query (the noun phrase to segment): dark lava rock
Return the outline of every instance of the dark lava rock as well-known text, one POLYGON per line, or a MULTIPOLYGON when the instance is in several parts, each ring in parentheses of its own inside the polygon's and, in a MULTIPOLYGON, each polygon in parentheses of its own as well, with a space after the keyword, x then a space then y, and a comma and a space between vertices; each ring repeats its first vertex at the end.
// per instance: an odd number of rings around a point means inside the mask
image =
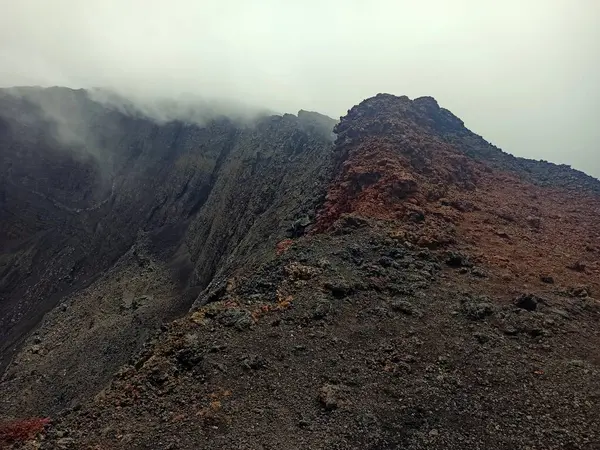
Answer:
POLYGON ((586 298, 590 296, 590 288, 586 286, 576 286, 568 289, 568 294, 573 297, 584 298, 586 298))
POLYGON ((478 209, 476 205, 471 202, 462 200, 453 200, 449 201, 444 199, 440 203, 445 206, 450 206, 461 212, 470 212, 474 211, 478 209))
POLYGON ((334 297, 339 298, 343 298, 349 295, 353 292, 353 288, 346 280, 342 279, 337 279, 339 280, 334 280, 325 282, 324 287, 331 292, 334 297))
POLYGON ((526 220, 527 220, 527 222, 531 227, 535 229, 539 229, 541 225, 541 219, 538 217, 532 216, 528 216, 526 220))
POLYGON ((425 219, 425 213, 421 211, 413 210, 414 211, 410 211, 407 215, 407 219, 410 221, 417 223, 423 222, 425 219))
POLYGON ((494 314, 495 308, 493 304, 485 297, 472 299, 470 298, 462 300, 461 306, 461 310, 464 315, 469 319, 474 320, 481 320, 485 318, 494 314))
POLYGON ((370 223, 368 221, 360 217, 353 215, 347 215, 340 218, 335 224, 333 230, 333 234, 345 234, 350 233, 354 230, 361 228, 367 227, 370 223))
POLYGON ((468 257, 461 253, 452 251, 447 253, 446 261, 445 261, 448 266, 457 268, 464 267, 468 268, 473 267, 473 264, 470 262, 468 257))
POLYGON ((232 308, 226 310, 218 316, 218 321, 223 325, 228 327, 233 326, 236 328, 241 330, 249 328, 253 325, 253 320, 251 315, 249 311, 242 309, 236 308, 232 308))
POLYGON ((542 275, 540 278, 540 280, 544 283, 550 284, 554 284, 554 279, 552 276, 548 275, 542 275))
POLYGON ((392 310, 400 312, 407 315, 412 315, 416 313, 416 309, 415 308, 410 302, 403 300, 397 300, 392 302, 391 306, 392 310))
POLYGON ((539 298, 531 294, 522 294, 514 300, 514 304, 519 308, 524 309, 528 311, 532 311, 536 310, 539 298))
POLYGON ((379 259, 379 264, 384 267, 390 267, 394 265, 395 263, 395 262, 391 257, 387 256, 384 256, 379 259))
POLYGON ((402 258, 407 255, 407 250, 403 248, 399 247, 392 247, 394 248, 390 248, 387 252, 387 256, 392 257, 390 258, 398 259, 402 258))
POLYGON ((203 354, 197 349, 193 348, 186 348, 181 350, 176 354, 176 358, 179 363, 185 368, 191 368, 202 362, 203 358, 203 354))
POLYGON ((288 229, 287 228, 288 237, 292 238, 296 238, 301 236, 305 233, 305 229, 312 224, 312 222, 308 215, 305 215, 300 218, 296 219, 288 229))
POLYGON ((249 370, 257 370, 266 367, 266 360, 260 357, 255 355, 245 357, 241 362, 241 365, 244 369, 249 370))
POLYGON ((321 300, 317 305, 313 311, 312 316, 313 318, 318 320, 323 319, 329 315, 333 309, 331 302, 330 302, 326 300, 321 300))
POLYGON ((319 403, 323 406, 323 408, 329 411, 339 408, 343 403, 343 392, 340 386, 329 384, 325 384, 320 390, 318 395, 318 399, 319 403))
POLYGON ((482 344, 487 343, 491 339, 489 335, 484 333, 481 333, 477 332, 479 333, 474 333, 474 336, 479 343, 482 344))
POLYGON ((586 264, 580 261, 577 261, 567 266, 568 269, 578 272, 585 272, 586 266, 586 264))
POLYGON ((485 278, 488 276, 486 272, 482 269, 478 267, 473 267, 470 273, 474 276, 480 278, 485 278))

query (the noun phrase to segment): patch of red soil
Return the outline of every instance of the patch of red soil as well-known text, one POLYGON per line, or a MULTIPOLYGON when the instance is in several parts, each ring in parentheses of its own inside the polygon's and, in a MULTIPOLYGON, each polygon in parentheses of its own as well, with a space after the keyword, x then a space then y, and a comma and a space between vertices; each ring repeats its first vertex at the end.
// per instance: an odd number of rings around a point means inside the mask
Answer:
POLYGON ((45 426, 51 421, 47 418, 34 418, 30 419, 17 420, 10 422, 0 423, 0 444, 5 445, 24 442, 31 439, 35 438, 36 435, 43 431, 45 426))
POLYGON ((293 244, 293 240, 291 239, 286 239, 281 241, 276 244, 276 255, 280 255, 286 252, 289 247, 293 244))
POLYGON ((509 174, 490 174, 479 181, 477 190, 462 196, 464 200, 471 202, 477 209, 470 211, 460 212, 457 227, 458 245, 482 264, 493 269, 505 284, 504 288, 513 283, 537 289, 560 287, 567 290, 585 286, 589 295, 600 293, 600 250, 598 246, 600 239, 600 198, 544 188, 523 182, 509 174))

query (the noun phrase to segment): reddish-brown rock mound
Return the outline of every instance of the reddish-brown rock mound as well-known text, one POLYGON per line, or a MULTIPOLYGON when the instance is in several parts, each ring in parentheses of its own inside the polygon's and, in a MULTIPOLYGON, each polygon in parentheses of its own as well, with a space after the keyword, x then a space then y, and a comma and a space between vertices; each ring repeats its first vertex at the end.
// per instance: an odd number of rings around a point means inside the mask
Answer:
POLYGON ((474 261, 486 267, 498 278, 500 291, 505 290, 510 282, 554 289, 567 289, 584 284, 597 293, 600 288, 600 225, 597 221, 600 211, 599 182, 570 169, 553 166, 556 173, 555 186, 549 185, 548 176, 529 169, 531 161, 515 159, 488 144, 465 128, 460 120, 441 108, 432 98, 411 99, 380 94, 353 108, 337 127, 338 138, 336 145, 338 171, 330 187, 315 228, 317 232, 326 230, 343 215, 350 214, 393 222, 398 236, 417 245, 430 248, 454 247, 467 252, 474 261), (565 179, 579 178, 578 190, 564 183, 565 179), (473 139, 480 139, 479 147, 472 146, 473 139), (563 171, 572 171, 569 177, 563 171))

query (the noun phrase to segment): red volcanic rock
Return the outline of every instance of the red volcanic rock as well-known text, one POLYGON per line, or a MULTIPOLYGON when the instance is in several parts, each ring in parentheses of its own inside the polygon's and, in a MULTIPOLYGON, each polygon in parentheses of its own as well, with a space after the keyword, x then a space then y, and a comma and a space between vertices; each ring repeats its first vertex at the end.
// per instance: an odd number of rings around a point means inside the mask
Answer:
POLYGON ((11 421, 11 422, 0 423, 0 445, 6 445, 21 443, 30 440, 43 431, 45 426, 50 423, 50 419, 46 418, 35 418, 31 419, 27 419, 11 421))
POLYGON ((596 249, 588 243, 597 241, 600 236, 600 226, 597 221, 600 210, 599 183, 572 170, 569 177, 556 167, 540 174, 545 164, 513 158, 488 144, 465 128, 462 122, 429 97, 413 100, 381 94, 351 109, 336 127, 338 135, 336 150, 338 171, 329 188, 325 203, 318 216, 314 231, 322 232, 330 228, 342 215, 349 214, 391 222, 401 235, 417 245, 430 248, 455 247, 467 252, 502 278, 514 278, 534 284, 549 284, 540 274, 553 274, 552 279, 560 283, 573 285, 589 282, 596 290, 600 285, 600 272, 597 267, 578 260, 596 249), (577 190, 564 180, 579 178, 577 190))

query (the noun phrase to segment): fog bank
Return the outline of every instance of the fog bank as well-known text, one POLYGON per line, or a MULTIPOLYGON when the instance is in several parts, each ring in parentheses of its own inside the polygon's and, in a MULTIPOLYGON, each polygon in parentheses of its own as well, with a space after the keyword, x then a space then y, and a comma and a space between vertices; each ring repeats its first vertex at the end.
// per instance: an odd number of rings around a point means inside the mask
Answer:
POLYGON ((232 110, 239 104, 283 112, 295 112, 302 108, 338 117, 361 100, 382 91, 413 98, 429 94, 465 121, 467 126, 506 151, 521 156, 568 164, 600 177, 598 108, 600 97, 600 3, 595 0, 509 0, 502 2, 466 0, 387 1, 329 0, 299 2, 223 0, 218 1, 96 0, 22 0, 14 2, 5 1, 0 19, 0 85, 62 85, 77 88, 103 87, 135 99, 169 98, 178 101, 194 97, 220 100, 232 110))

